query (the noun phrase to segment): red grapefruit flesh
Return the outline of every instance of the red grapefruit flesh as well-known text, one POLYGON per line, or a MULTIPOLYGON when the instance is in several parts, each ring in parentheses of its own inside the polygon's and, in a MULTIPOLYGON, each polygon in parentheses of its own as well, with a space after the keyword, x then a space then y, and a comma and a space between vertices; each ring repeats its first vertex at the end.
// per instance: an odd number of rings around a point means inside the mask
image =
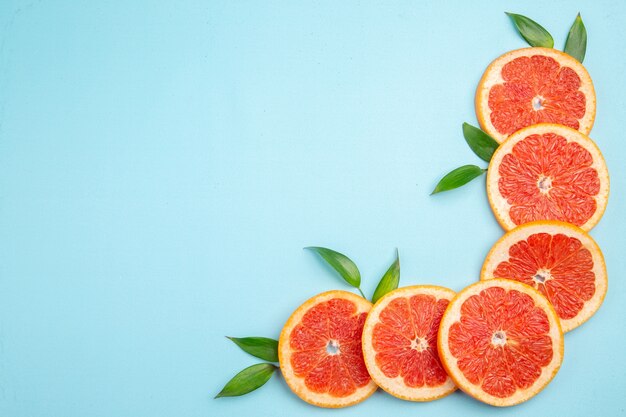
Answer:
POLYGON ((481 272, 481 279, 500 278, 509 278, 532 286, 546 296, 554 307, 561 321, 561 325, 564 332, 570 331, 590 318, 599 308, 606 294, 608 283, 605 263, 600 249, 593 239, 582 230, 568 223, 552 221, 541 221, 526 224, 510 231, 495 244, 487 256, 481 272))
POLYGON ((546 298, 530 286, 512 280, 494 279, 476 283, 463 290, 451 301, 442 318, 438 339, 439 354, 445 368, 458 387, 476 399, 495 406, 509 406, 528 400, 544 388, 557 373, 563 358, 563 336, 556 313, 546 298))
POLYGON ((388 293, 375 304, 365 323, 363 334, 363 351, 365 363, 372 378, 378 386, 393 396, 410 401, 430 401, 448 395, 457 388, 445 372, 438 355, 436 342, 440 321, 444 311, 455 293, 447 288, 423 285, 401 288, 388 293))
POLYGON ((595 118, 596 104, 595 92, 590 76, 580 62, 565 53, 549 48, 532 47, 509 52, 496 59, 486 70, 478 86, 476 94, 476 107, 477 117, 482 128, 499 142, 518 130, 537 123, 554 123, 564 125, 589 135, 595 118))
POLYGON ((496 149, 491 160, 487 175, 487 192, 490 204, 496 218, 505 230, 510 230, 518 225, 537 220, 557 220, 571 223, 585 230, 589 230, 595 226, 602 216, 607 205, 609 190, 609 176, 603 156, 593 141, 576 130, 556 124, 538 124, 523 129, 512 135, 496 149))
POLYGON ((294 393, 308 403, 322 407, 335 408, 349 406, 363 401, 378 388, 370 377, 365 366, 361 349, 361 336, 364 323, 371 306, 367 300, 352 293, 341 291, 330 291, 313 297, 298 308, 291 316, 282 330, 279 342, 279 360, 282 373, 287 383, 294 393))

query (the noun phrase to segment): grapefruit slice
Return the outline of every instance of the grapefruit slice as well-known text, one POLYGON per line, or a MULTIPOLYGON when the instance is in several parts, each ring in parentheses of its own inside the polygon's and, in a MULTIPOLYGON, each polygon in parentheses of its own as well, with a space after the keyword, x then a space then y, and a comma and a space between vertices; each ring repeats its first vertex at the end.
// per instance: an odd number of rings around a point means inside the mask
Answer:
POLYGON ((445 309, 455 294, 451 289, 434 286, 410 286, 389 292, 375 304, 365 322, 363 333, 363 356, 369 373, 376 384, 391 395, 403 399, 413 401, 431 401, 445 396, 455 391, 456 387, 443 368, 437 352, 437 334, 441 318, 445 309))
POLYGON ((512 279, 532 286, 546 296, 554 307, 560 319, 563 331, 567 332, 577 327, 590 318, 599 308, 606 294, 608 284, 605 263, 600 249, 596 243, 586 232, 570 224, 556 221, 540 221, 523 225, 505 234, 492 248, 486 258, 481 273, 482 280, 495 277, 512 279))
POLYGON ((518 225, 537 220, 557 220, 571 223, 587 231, 593 228, 601 218, 607 205, 609 190, 609 175, 603 156, 594 142, 586 136, 575 130, 561 125, 551 124, 537 124, 517 131, 496 149, 490 162, 487 174, 487 193, 490 205, 497 220, 505 230, 510 230, 518 225))
POLYGON ((505 279, 491 279, 470 285, 455 296, 447 308, 442 318, 438 337, 439 354, 445 369, 459 388, 476 399, 494 406, 510 406, 526 401, 541 391, 557 373, 563 358, 563 336, 557 315, 548 300, 535 289, 519 282, 505 279))
POLYGON ((476 90, 475 105, 478 120, 483 130, 500 143, 508 136, 520 129, 535 124, 544 122, 562 124, 587 134, 591 131, 595 117, 596 107, 596 98, 592 81, 588 73, 581 63, 569 55, 551 48, 531 47, 508 52, 495 60, 489 65, 482 77, 476 90))
POLYGON ((377 387, 370 377, 364 364, 361 346, 362 329, 367 315, 371 307, 371 303, 361 297, 347 291, 329 291, 313 297, 300 306, 289 318, 281 333, 278 346, 280 367, 285 380, 292 391, 304 401, 317 406, 329 408, 345 407, 361 402, 373 394, 377 387))

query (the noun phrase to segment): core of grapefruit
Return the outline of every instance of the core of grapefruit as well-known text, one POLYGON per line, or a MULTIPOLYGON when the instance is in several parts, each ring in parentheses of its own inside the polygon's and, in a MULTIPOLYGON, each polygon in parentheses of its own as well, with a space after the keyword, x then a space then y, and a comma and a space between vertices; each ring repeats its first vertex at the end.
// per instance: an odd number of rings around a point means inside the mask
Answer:
POLYGON ((607 204, 609 192, 609 175, 603 156, 594 142, 584 134, 562 125, 544 123, 527 127, 514 133, 496 149, 490 162, 487 174, 487 193, 490 205, 497 220, 505 230, 510 230, 520 224, 538 220, 557 220, 571 223, 587 231, 594 227, 602 216, 607 204))
POLYGON ((361 337, 364 323, 371 306, 370 302, 361 297, 347 291, 329 291, 315 296, 304 303, 290 316, 281 333, 278 346, 280 368, 286 382, 292 391, 306 402, 320 407, 335 408, 344 407, 356 404, 368 398, 378 388, 371 379, 364 364, 361 346, 361 337))
POLYGON ((494 279, 478 282, 464 289, 452 299, 442 318, 438 338, 439 354, 445 369, 458 387, 471 396, 483 402, 496 406, 510 406, 528 400, 542 390, 557 373, 563 358, 563 335, 556 312, 546 298, 533 288, 520 282, 504 279, 494 279))
POLYGON ((595 91, 590 76, 581 63, 569 55, 551 48, 531 47, 508 52, 495 60, 488 66, 477 88, 475 102, 477 117, 482 129, 499 142, 518 130, 531 125, 544 122, 562 124, 587 134, 591 131, 595 117, 596 107, 595 91))
POLYGON ((516 280, 532 286, 546 296, 554 307, 560 319, 563 331, 567 332, 577 327, 587 320, 598 310, 606 294, 608 284, 605 264, 601 250, 596 243, 586 232, 570 224, 556 221, 539 221, 520 226, 507 233, 495 243, 486 258, 481 273, 481 279, 504 278, 516 280))
POLYGON ((453 392, 456 387, 443 368, 437 350, 437 334, 441 318, 444 311, 455 294, 451 289, 435 286, 419 285, 397 289, 387 294, 376 303, 367 317, 363 332, 363 355, 369 373, 377 385, 393 396, 410 401, 429 401, 443 397, 453 392))

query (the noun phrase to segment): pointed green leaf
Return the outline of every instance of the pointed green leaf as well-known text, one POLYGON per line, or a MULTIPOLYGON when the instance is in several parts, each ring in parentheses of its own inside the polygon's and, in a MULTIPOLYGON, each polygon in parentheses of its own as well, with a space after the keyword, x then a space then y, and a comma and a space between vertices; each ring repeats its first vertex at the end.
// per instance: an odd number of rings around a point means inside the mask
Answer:
POLYGON ((493 138, 480 129, 464 122, 462 128, 464 137, 469 146, 477 156, 487 162, 490 161, 493 154, 499 145, 493 138))
POLYGON ((549 32, 536 22, 522 15, 507 12, 506 14, 511 18, 516 28, 522 37, 527 41, 529 45, 536 47, 542 47, 551 48, 555 45, 553 39, 549 32))
POLYGON ((244 351, 258 358, 271 362, 278 362, 278 341, 273 339, 262 337, 248 337, 242 338, 228 337, 227 338, 232 341, 244 351))
POLYGON ((580 14, 579 13, 570 29, 565 45, 564 52, 570 55, 582 63, 585 57, 587 42, 587 33, 580 14))
POLYGON ((467 183, 486 172, 487 170, 474 165, 466 165, 455 169, 444 176, 439 182, 431 194, 432 195, 444 191, 446 191, 457 188, 467 183))
POLYGON ((399 256, 396 248, 396 258, 384 275, 381 279, 372 297, 372 303, 376 303, 380 298, 389 292, 394 290, 398 288, 400 277, 400 267, 399 256))
POLYGON ((334 269, 335 269, 347 283, 356 288, 360 288, 361 278, 360 273, 355 263, 346 256, 340 253, 330 249, 321 247, 307 247, 304 248, 315 252, 319 255, 334 269))
POLYGON ((240 396, 256 390, 268 381, 277 368, 275 365, 264 363, 260 363, 246 368, 233 377, 216 396, 215 398, 225 397, 240 396))

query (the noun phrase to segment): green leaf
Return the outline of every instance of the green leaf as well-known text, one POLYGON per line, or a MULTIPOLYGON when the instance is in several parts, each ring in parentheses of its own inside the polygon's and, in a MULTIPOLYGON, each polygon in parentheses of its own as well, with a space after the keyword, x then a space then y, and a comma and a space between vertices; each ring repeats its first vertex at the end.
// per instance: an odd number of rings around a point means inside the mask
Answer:
POLYGON ((262 337, 248 337, 242 338, 228 337, 227 338, 232 341, 244 351, 258 358, 271 362, 278 362, 278 341, 273 339, 262 337))
POLYGON ((511 18, 516 28, 522 37, 527 41, 529 45, 536 47, 542 47, 551 48, 555 45, 553 39, 549 32, 536 22, 524 16, 517 14, 507 12, 506 14, 511 18))
POLYGON ((582 63, 585 57, 587 42, 587 33, 580 14, 579 12, 573 24, 570 29, 565 45, 564 52, 570 55, 582 63))
POLYGON ((356 288, 360 288, 361 278, 360 273, 355 263, 346 256, 340 253, 330 249, 321 247, 307 247, 303 249, 311 250, 317 253, 334 269, 335 269, 347 283, 356 288))
POLYGON ((372 303, 376 303, 380 298, 389 292, 394 290, 398 288, 400 277, 400 269, 399 256, 396 248, 396 259, 391 265, 381 279, 372 297, 372 303))
POLYGON ((457 188, 467 183, 486 172, 487 170, 474 165, 465 165, 455 169, 444 176, 439 182, 431 194, 432 195, 444 191, 446 191, 457 188))
POLYGON ((467 123, 463 123, 462 128, 464 137, 469 146, 477 156, 487 162, 491 160, 492 155, 499 145, 493 138, 484 132, 482 130, 467 123))
POLYGON ((257 389, 266 383, 271 377, 277 368, 275 365, 264 363, 260 363, 246 368, 233 377, 216 396, 215 398, 239 396, 249 393, 257 389))

